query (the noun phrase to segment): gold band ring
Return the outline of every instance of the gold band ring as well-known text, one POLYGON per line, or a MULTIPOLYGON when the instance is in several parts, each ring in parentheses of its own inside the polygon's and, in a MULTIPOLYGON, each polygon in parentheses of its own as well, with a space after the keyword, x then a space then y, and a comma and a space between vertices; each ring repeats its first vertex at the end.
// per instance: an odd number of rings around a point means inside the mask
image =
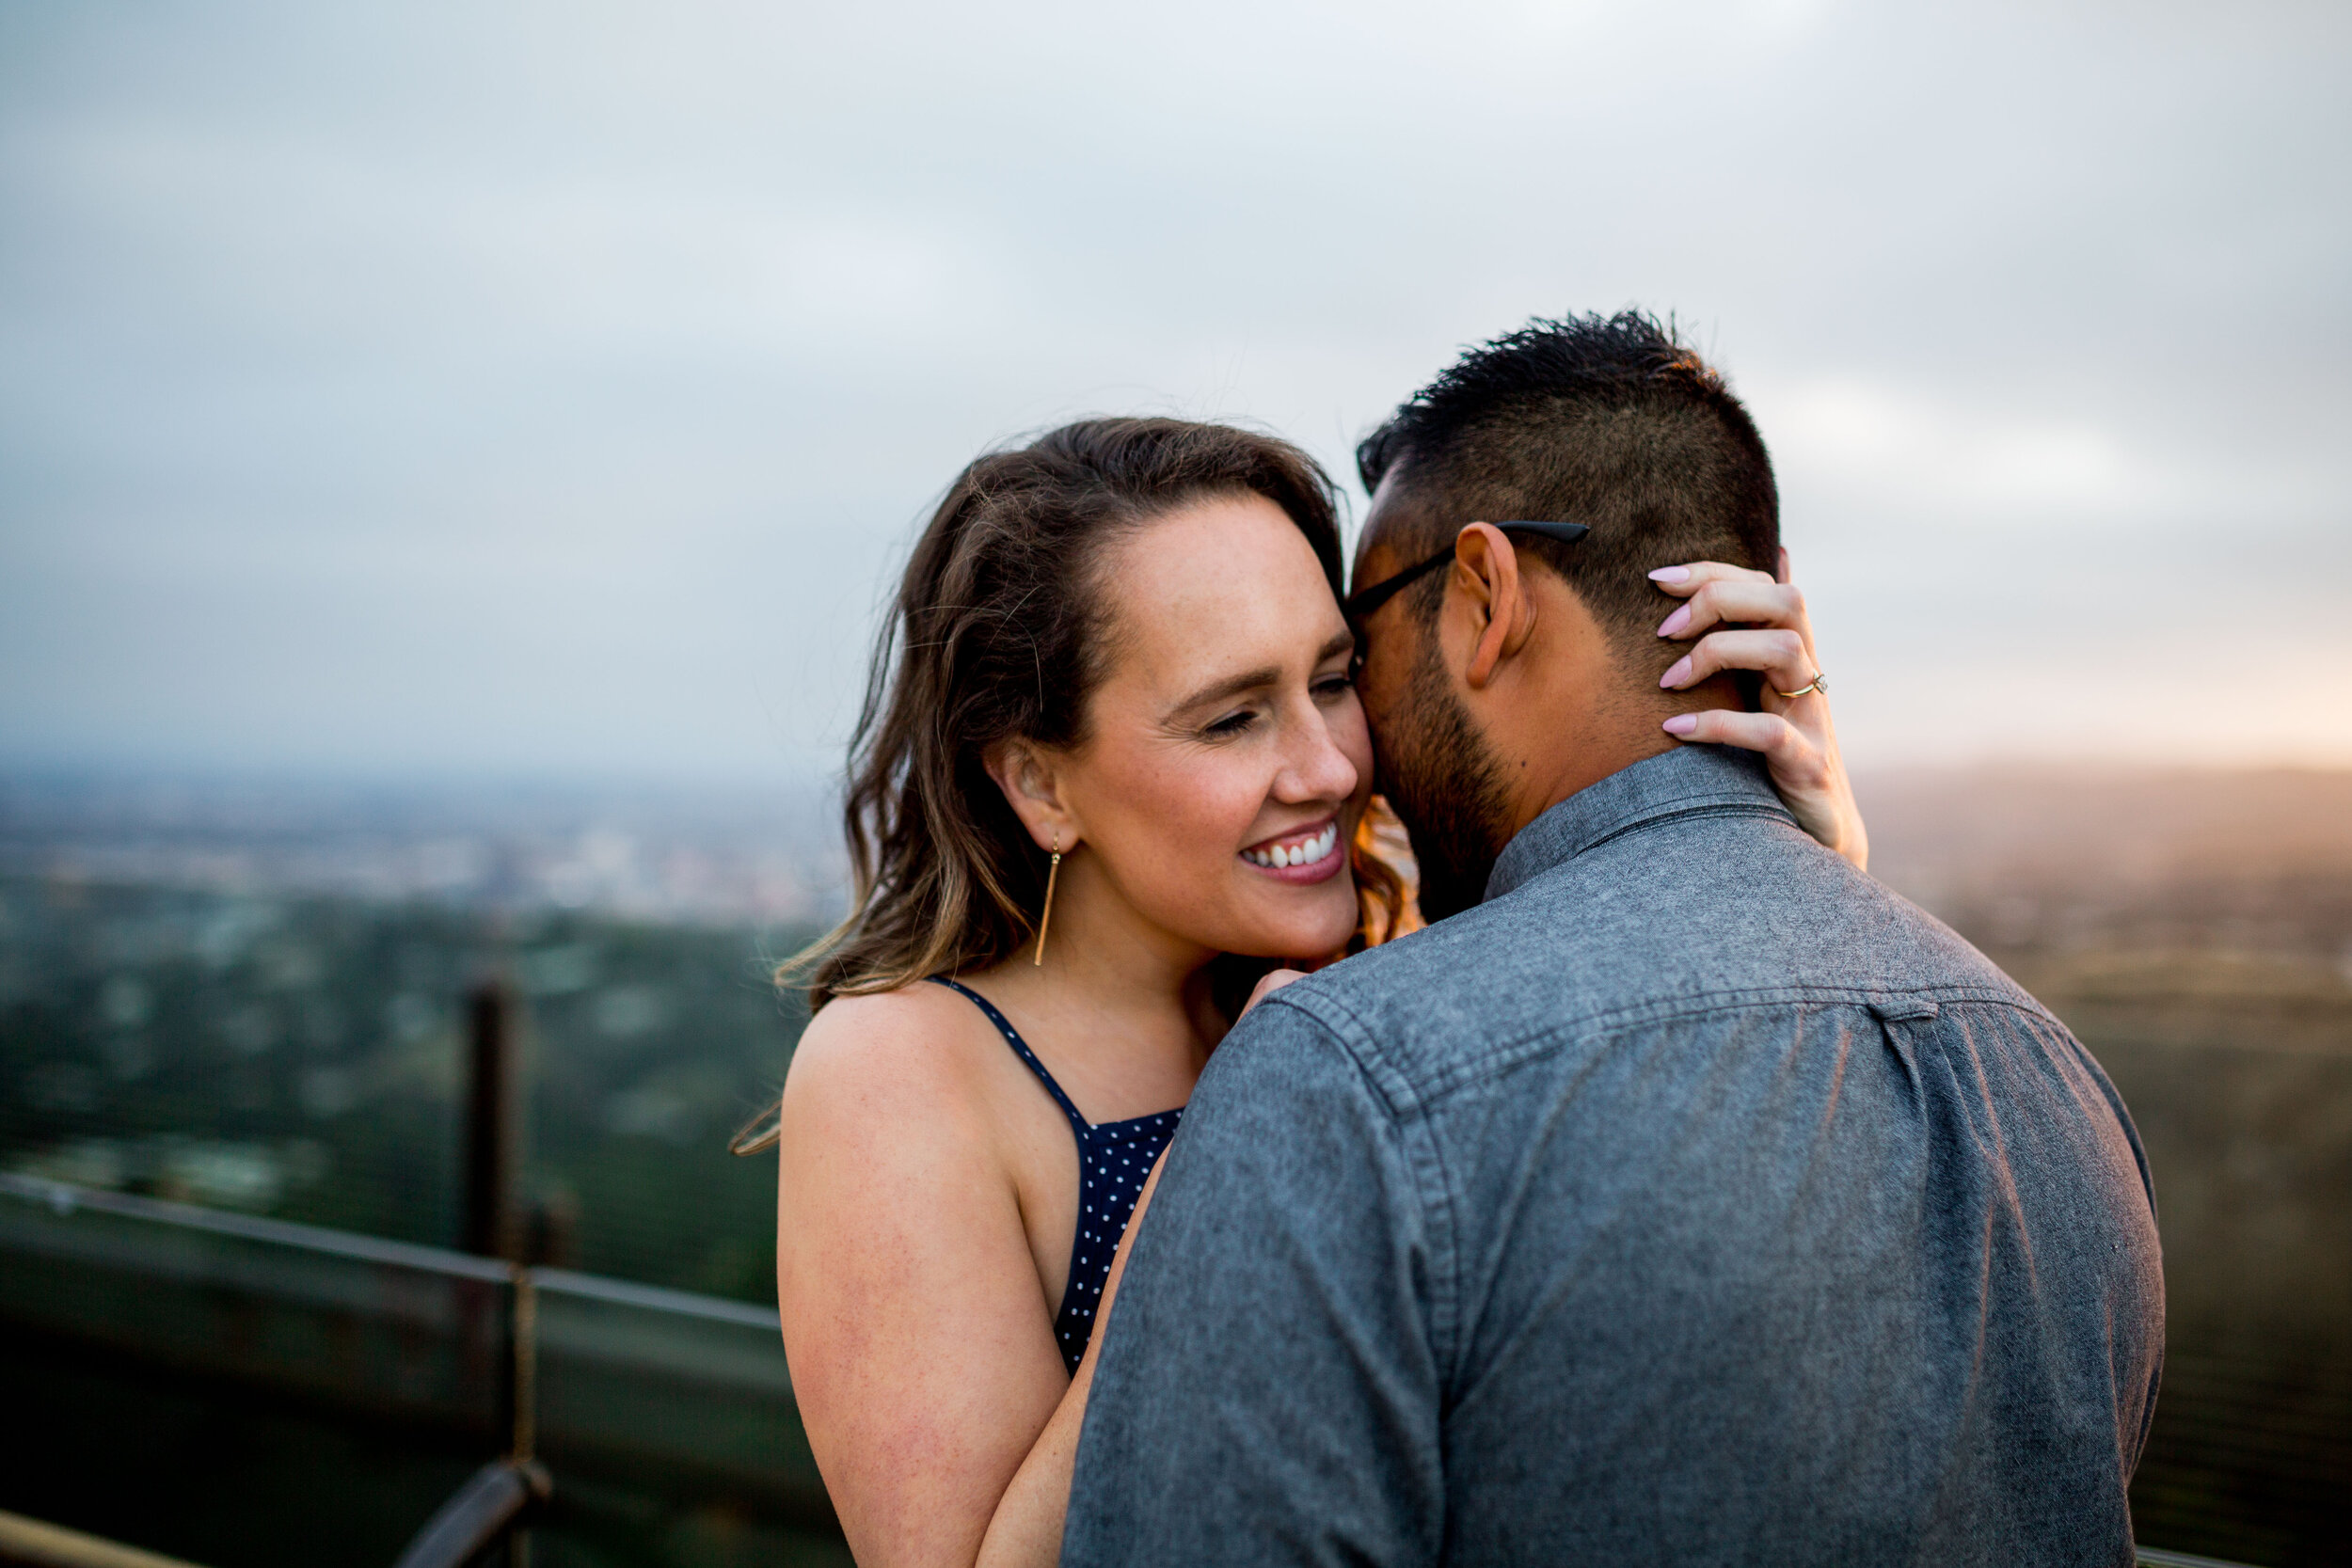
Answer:
POLYGON ((1817 691, 1825 695, 1827 691, 1826 673, 1817 671, 1816 675, 1810 683, 1792 691, 1777 691, 1777 694, 1786 700, 1792 700, 1817 691))

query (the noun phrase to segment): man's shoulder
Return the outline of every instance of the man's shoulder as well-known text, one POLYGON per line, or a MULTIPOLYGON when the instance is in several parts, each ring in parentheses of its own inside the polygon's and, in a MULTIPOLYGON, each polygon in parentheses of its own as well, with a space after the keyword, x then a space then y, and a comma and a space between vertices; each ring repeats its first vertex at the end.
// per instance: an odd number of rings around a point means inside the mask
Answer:
POLYGON ((1606 1006, 1613 988, 1602 982, 1607 945, 1591 932, 1563 929, 1548 888, 1529 887, 1350 957, 1282 990, 1265 1004, 1299 1018, 1349 1057, 1391 1103, 1401 1107, 1424 1099, 1434 1085, 1487 1057, 1516 1039, 1573 1027, 1576 1017, 1606 1006))
POLYGON ((1375 1080, 1410 1097, 1475 1072, 1530 1042, 1603 1037, 1652 1019, 1826 1000, 1895 1006, 1913 999, 1984 1002, 2041 1011, 2031 997, 1946 924, 1788 827, 1754 818, 1694 823, 1599 847, 1468 911, 1348 958, 1286 989, 1272 999, 1307 1015, 1359 1059, 1375 1080))

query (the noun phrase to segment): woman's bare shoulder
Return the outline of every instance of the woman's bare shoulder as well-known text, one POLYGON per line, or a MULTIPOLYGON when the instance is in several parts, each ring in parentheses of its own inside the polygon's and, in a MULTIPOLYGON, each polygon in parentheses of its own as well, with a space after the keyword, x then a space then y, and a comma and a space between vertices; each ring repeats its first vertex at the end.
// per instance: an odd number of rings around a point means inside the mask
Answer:
MULTIPOLYGON (((1002 1045, 972 1037, 971 1004, 942 988, 919 984, 895 992, 835 999, 813 1019, 788 1068, 779 1117, 779 1223, 791 1232, 780 1259, 780 1278, 799 1281, 790 1300, 805 1306, 807 1290, 895 1291, 903 1288, 906 1270, 952 1265, 957 1270, 994 1267, 992 1259, 1030 1268, 997 1087, 991 1085, 991 1060, 979 1047, 1002 1045), (815 1258, 826 1260, 815 1275, 807 1267, 815 1258)), ((805 1323, 790 1308, 787 1323, 805 1323)))
POLYGON ((821 1008, 803 1032, 787 1069, 782 1105, 785 1122, 815 1122, 837 1127, 840 1118, 880 1116, 921 1125, 970 1121, 977 1113, 988 1058, 979 1047, 993 1046, 993 1032, 970 1002, 943 987, 919 982, 892 991, 837 997, 821 1008))

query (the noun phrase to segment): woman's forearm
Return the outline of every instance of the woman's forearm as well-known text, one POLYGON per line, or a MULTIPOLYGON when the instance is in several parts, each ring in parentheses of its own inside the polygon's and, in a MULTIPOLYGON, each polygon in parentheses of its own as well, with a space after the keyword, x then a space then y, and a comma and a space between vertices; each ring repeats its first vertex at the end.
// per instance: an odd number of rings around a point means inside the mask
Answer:
POLYGON ((1010 1482, 993 1517, 981 1545, 975 1568, 1052 1568, 1059 1560, 1066 1508, 1094 1361, 1091 1345, 1064 1397, 1010 1482))
POLYGON ((1116 1251, 1089 1344, 1064 1396, 1009 1485, 983 1539, 975 1568, 1052 1568, 1058 1562, 1075 1458, 1096 1361, 1108 1325, 1128 1255, 1151 1202, 1165 1153, 1146 1179, 1135 1211, 1116 1251))

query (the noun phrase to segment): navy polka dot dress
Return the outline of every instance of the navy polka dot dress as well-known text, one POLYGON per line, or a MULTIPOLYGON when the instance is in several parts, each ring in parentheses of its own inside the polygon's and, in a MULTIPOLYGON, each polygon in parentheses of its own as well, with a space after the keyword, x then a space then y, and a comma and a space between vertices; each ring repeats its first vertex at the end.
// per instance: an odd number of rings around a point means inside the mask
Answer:
POLYGON ((1062 1089, 1003 1015, 981 995, 946 976, 931 976, 934 981, 957 990, 976 1004, 1043 1085, 1070 1121, 1078 1147, 1080 1180, 1078 1220, 1065 1291, 1054 1327, 1066 1368, 1073 1374, 1088 1346, 1117 1247, 1131 1219, 1152 1165, 1175 1132, 1183 1109, 1101 1125, 1088 1123, 1062 1089))

